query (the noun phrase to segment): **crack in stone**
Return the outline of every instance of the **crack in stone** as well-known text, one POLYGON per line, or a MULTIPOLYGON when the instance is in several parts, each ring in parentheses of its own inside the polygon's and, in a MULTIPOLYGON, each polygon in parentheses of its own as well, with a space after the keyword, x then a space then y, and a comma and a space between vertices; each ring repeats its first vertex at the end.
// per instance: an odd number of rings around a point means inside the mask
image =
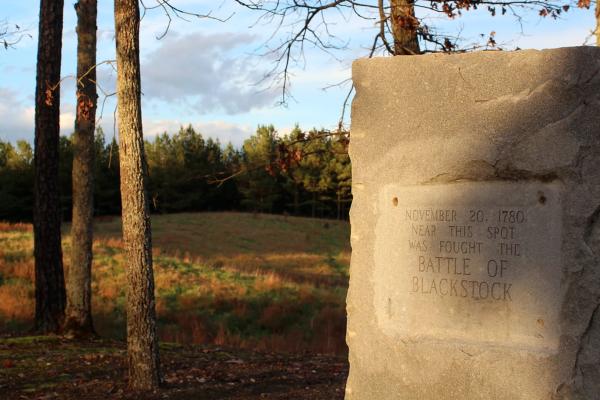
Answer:
POLYGON ((576 175, 578 179, 577 183, 581 184, 584 180, 583 171, 583 166, 586 159, 590 154, 592 147, 588 145, 589 146, 580 146, 572 166, 573 166, 572 170, 574 170, 576 175))
POLYGON ((596 225, 600 219, 600 204, 589 217, 584 230, 583 238, 585 244, 597 260, 598 256, 591 243, 594 233, 594 229, 596 225))
POLYGON ((517 103, 521 101, 526 100, 533 95, 544 90, 546 86, 554 81, 551 78, 537 85, 533 88, 529 88, 525 89, 518 93, 514 94, 508 94, 496 97, 489 99, 477 99, 473 100, 477 103, 482 104, 493 102, 508 102, 517 103))
POLYGON ((576 388, 585 390, 586 382, 581 364, 582 362, 582 354, 587 348, 585 344, 591 332, 595 322, 597 318, 600 318, 600 297, 596 299, 595 304, 596 304, 588 322, 580 338, 579 347, 576 354, 572 377, 574 382, 578 373, 581 377, 582 385, 581 383, 581 388, 576 388))
MULTIPOLYGON (((587 79, 583 82, 583 86, 585 86, 589 85, 590 82, 600 73, 600 69, 596 69, 592 75, 587 79)), ((582 85, 578 83, 580 86, 582 85)))
POLYGON ((547 183, 559 180, 559 174, 553 170, 538 172, 510 168, 510 166, 502 168, 498 166, 501 160, 496 160, 493 164, 485 160, 470 160, 467 165, 479 164, 488 166, 493 172, 478 175, 466 173, 460 173, 456 174, 450 173, 442 173, 419 183, 425 185, 429 184, 454 183, 461 181, 484 181, 488 180, 507 181, 537 181, 547 183))
MULTIPOLYGON (((585 353, 593 343, 590 343, 590 335, 594 333, 594 328, 599 317, 600 319, 600 295, 593 300, 593 309, 583 331, 579 337, 579 343, 574 362, 570 385, 572 385, 571 389, 577 392, 583 391, 587 393, 586 386, 594 384, 586 379, 584 372, 584 364, 583 360, 585 353)), ((584 229, 583 238, 584 243, 596 260, 598 259, 598 255, 595 250, 594 237, 598 222, 600 221, 600 204, 589 217, 584 229)), ((583 274, 584 270, 579 271, 583 274)), ((561 386, 566 384, 564 382, 561 386)))

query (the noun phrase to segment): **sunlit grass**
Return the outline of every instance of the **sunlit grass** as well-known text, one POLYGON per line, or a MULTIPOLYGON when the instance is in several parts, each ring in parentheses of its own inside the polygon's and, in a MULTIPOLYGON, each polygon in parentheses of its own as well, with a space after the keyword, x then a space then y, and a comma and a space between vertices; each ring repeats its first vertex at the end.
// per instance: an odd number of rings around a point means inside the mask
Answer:
MULTIPOLYGON (((152 219, 153 229, 155 283, 160 336, 163 340, 184 343, 207 343, 281 351, 345 352, 345 303, 349 258, 348 223, 301 218, 233 213, 199 213, 156 216, 152 219)), ((96 222, 97 238, 94 243, 93 290, 93 311, 97 330, 104 337, 123 338, 125 334, 126 265, 120 233, 120 218, 104 218, 96 222)), ((33 238, 30 226, 0 224, 0 332, 20 332, 31 326, 34 306, 33 277, 33 238)), ((66 226, 63 240, 64 262, 68 274, 70 238, 66 226)))

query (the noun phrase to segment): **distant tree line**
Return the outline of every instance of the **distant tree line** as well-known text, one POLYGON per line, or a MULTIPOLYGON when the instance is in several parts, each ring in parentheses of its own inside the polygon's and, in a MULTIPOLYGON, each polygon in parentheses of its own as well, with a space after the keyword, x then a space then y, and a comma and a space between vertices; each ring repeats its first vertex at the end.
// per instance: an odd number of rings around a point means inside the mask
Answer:
MULTIPOLYGON (((304 132, 298 127, 280 138, 273 126, 259 126, 255 134, 246 140, 241 148, 235 148, 231 143, 224 146, 217 140, 206 138, 191 126, 183 127, 174 135, 162 134, 145 143, 149 174, 149 195, 152 213, 166 213, 229 210, 285 214, 340 219, 346 219, 351 201, 351 168, 347 151, 348 135, 315 130, 304 132)), ((31 221, 33 205, 33 149, 26 140, 14 143, 0 141, 0 220, 17 221, 31 221)), ((116 140, 108 140, 102 130, 98 129, 95 138, 95 167, 94 216, 119 215, 121 211, 119 185, 119 148, 116 140)), ((72 201, 71 197, 73 148, 72 137, 64 137, 60 138, 59 177, 63 220, 70 220, 72 213, 72 201)))

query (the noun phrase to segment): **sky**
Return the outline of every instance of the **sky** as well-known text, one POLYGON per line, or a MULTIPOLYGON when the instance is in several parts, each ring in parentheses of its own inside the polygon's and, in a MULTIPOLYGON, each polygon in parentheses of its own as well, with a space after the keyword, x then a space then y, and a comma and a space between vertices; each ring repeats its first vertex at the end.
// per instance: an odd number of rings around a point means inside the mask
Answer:
MULTIPOLYGON (((335 36, 329 41, 341 49, 325 52, 308 44, 291 65, 289 96, 282 105, 281 84, 271 72, 274 66, 275 55, 270 51, 284 40, 294 26, 286 23, 276 32, 274 22, 259 19, 259 14, 241 7, 232 0, 170 0, 175 7, 197 13, 207 13, 224 21, 192 17, 169 20, 161 9, 148 10, 142 19, 140 33, 143 122, 144 136, 149 139, 164 132, 172 134, 190 124, 205 136, 239 146, 262 124, 273 124, 282 135, 298 124, 305 130, 316 128, 332 129, 337 126, 350 83, 352 60, 367 56, 376 31, 373 21, 357 18, 349 13, 332 10, 326 15, 327 29, 335 36)), ((494 31, 496 41, 505 49, 537 49, 596 44, 590 35, 595 25, 593 11, 572 8, 558 20, 542 18, 535 11, 517 10, 518 14, 492 17, 485 11, 472 11, 452 20, 420 10, 416 11, 433 30, 460 39, 464 46, 479 42, 494 31)), ((11 49, 0 49, 0 140, 14 142, 19 139, 33 142, 35 76, 39 0, 0 0, 3 7, 0 21, 18 25, 32 37, 25 37, 11 49)), ((76 17, 72 0, 65 0, 62 59, 61 110, 61 135, 72 134, 75 119, 76 17)), ((116 105, 115 96, 104 96, 115 91, 116 71, 109 62, 98 66, 99 96, 98 122, 109 138, 117 134, 113 118, 116 105)), ((98 0, 98 62, 115 60, 115 50, 112 0, 98 0)), ((147 6, 156 4, 156 0, 143 0, 147 6)))

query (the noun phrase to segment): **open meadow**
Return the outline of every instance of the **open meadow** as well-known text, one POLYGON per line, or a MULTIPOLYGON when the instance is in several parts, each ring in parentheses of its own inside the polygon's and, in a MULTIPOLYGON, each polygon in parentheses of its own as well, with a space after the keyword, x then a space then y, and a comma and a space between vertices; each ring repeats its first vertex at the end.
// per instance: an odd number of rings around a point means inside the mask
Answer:
MULTIPOLYGON (((349 226, 347 222, 260 214, 230 213, 192 213, 153 216, 154 269, 157 300, 158 328, 161 341, 183 344, 203 344, 268 351, 324 353, 342 355, 346 354, 345 335, 345 300, 347 288, 350 251, 349 244, 349 226)), ((26 333, 32 325, 34 309, 33 233, 30 224, 1 224, 0 229, 0 333, 4 336, 26 333)), ((95 221, 95 231, 92 294, 95 329, 102 338, 120 340, 125 339, 125 262, 122 243, 120 218, 104 217, 95 221)), ((68 275, 70 250, 69 225, 63 227, 63 254, 66 271, 68 275)))

